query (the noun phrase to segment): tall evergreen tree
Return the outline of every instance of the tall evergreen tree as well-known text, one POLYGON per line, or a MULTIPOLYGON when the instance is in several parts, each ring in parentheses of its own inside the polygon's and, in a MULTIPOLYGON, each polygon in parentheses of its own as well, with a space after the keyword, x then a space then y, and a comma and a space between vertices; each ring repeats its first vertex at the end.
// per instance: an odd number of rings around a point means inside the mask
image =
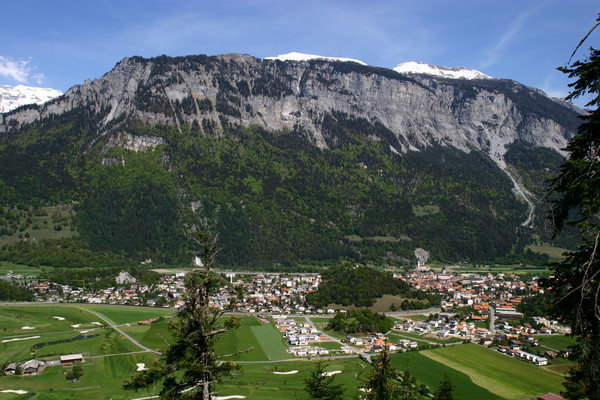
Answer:
POLYGON ((380 356, 372 362, 373 370, 364 383, 364 386, 367 390, 364 400, 393 400, 397 399, 408 400, 419 400, 424 398, 420 392, 421 388, 417 386, 415 377, 407 370, 399 374, 397 369, 392 366, 387 346, 384 346, 380 356))
POLYGON ((457 400, 455 387, 454 385, 446 373, 443 380, 440 383, 440 385, 434 394, 433 400, 457 400))
POLYGON ((308 377, 304 381, 305 385, 305 389, 309 394, 311 399, 328 400, 341 400, 345 391, 342 384, 333 384, 334 376, 330 376, 325 372, 327 365, 324 361, 318 361, 308 377))
MULTIPOLYGON (((578 227, 581 235, 581 241, 577 250, 568 253, 563 261, 554 265, 553 270, 555 278, 550 281, 551 289, 555 291, 557 300, 555 309, 557 314, 571 325, 572 333, 578 337, 578 343, 574 352, 576 363, 567 376, 564 395, 569 399, 600 399, 600 391, 600 222, 599 218, 600 200, 600 112, 597 108, 600 104, 600 51, 590 48, 589 58, 558 69, 577 80, 570 85, 572 91, 566 99, 573 99, 587 94, 592 99, 585 105, 592 110, 583 117, 577 135, 571 139, 566 149, 569 155, 558 176, 552 183, 552 192, 558 196, 554 203, 552 215, 557 232, 561 230, 565 223, 578 227)), ((596 24, 578 45, 573 55, 600 23, 600 14, 596 24)))
POLYGON ((174 343, 170 345, 159 361, 155 363, 147 370, 134 375, 124 383, 124 389, 137 390, 162 381, 161 399, 195 399, 210 400, 213 394, 211 390, 212 385, 219 382, 225 377, 230 376, 238 367, 230 362, 218 362, 214 349, 216 341, 223 333, 239 325, 237 318, 220 319, 225 311, 209 306, 209 295, 216 286, 217 278, 210 270, 216 265, 215 256, 217 252, 216 239, 206 234, 194 234, 194 243, 201 248, 204 254, 203 260, 204 266, 203 271, 196 271, 187 275, 184 297, 184 304, 169 327, 174 337, 174 343))

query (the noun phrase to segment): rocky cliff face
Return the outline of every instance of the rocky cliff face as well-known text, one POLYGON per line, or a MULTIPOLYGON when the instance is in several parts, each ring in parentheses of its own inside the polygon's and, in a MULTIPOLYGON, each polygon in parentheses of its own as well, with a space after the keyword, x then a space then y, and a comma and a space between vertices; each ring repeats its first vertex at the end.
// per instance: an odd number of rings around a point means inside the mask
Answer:
POLYGON ((105 134, 115 121, 136 119, 145 124, 160 124, 175 125, 212 122, 221 129, 224 123, 236 125, 258 125, 270 130, 301 129, 316 146, 323 148, 335 146, 335 141, 323 132, 322 123, 324 114, 342 113, 382 124, 393 133, 396 141, 389 144, 399 153, 426 147, 434 143, 446 144, 465 151, 480 150, 487 152, 492 158, 501 159, 507 145, 518 139, 559 151, 574 133, 577 123, 575 110, 554 101, 538 91, 512 81, 492 79, 463 81, 423 75, 405 74, 348 62, 260 60, 249 56, 236 54, 213 57, 158 58, 154 59, 126 58, 102 78, 70 89, 64 97, 42 106, 34 106, 3 115, 0 121, 0 132, 5 133, 78 107, 88 108, 100 117, 99 134, 105 134))
POLYGON ((387 141, 392 151, 400 154, 438 144, 454 147, 466 152, 475 150, 486 153, 514 182, 516 191, 527 200, 528 194, 519 184, 519 178, 506 167, 505 155, 511 144, 518 140, 560 152, 576 131, 578 110, 573 105, 548 98, 543 92, 508 80, 489 79, 452 79, 424 74, 405 73, 348 62, 317 60, 298 61, 262 60, 245 55, 232 54, 214 57, 198 56, 176 58, 160 57, 154 59, 126 58, 102 78, 73 87, 62 97, 42 106, 30 106, 0 116, 0 135, 12 132, 80 107, 85 109, 98 121, 97 136, 111 135, 105 148, 120 146, 142 150, 160 143, 158 138, 134 138, 119 130, 119 125, 127 121, 136 120, 149 125, 197 125, 218 135, 229 125, 236 126, 258 125, 269 130, 292 130, 300 132, 312 143, 322 149, 335 148, 341 138, 337 135, 330 135, 324 125, 325 116, 342 115, 361 119, 384 126, 392 134, 372 139, 387 141))
POLYGON ((456 73, 468 70, 444 70, 442 76, 377 68, 350 61, 325 59, 265 60, 237 54, 212 57, 202 56, 124 59, 102 78, 73 87, 64 95, 44 104, 24 106, 0 116, 0 194, 9 202, 37 199, 80 202, 79 231, 92 248, 130 252, 147 258, 149 254, 184 254, 175 210, 195 203, 196 214, 217 222, 230 262, 242 264, 347 257, 395 260, 412 255, 415 247, 423 247, 449 259, 490 260, 510 253, 544 231, 540 229, 519 229, 519 225, 533 226, 535 206, 532 192, 543 193, 545 183, 560 162, 559 152, 578 128, 580 109, 515 82, 468 74, 471 79, 457 79, 456 73), (182 187, 191 194, 185 205, 176 195, 182 187))

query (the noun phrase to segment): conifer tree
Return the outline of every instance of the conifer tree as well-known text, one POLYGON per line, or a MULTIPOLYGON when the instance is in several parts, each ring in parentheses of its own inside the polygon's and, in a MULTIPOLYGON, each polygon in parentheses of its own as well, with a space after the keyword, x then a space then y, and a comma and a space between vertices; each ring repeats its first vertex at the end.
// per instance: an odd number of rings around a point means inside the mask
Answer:
POLYGON ((433 400, 457 400, 456 393, 454 385, 446 373, 443 380, 440 383, 440 385, 434 394, 433 400))
POLYGON ((216 238, 204 233, 194 233, 193 242, 203 250, 203 270, 190 273, 186 278, 184 298, 184 304, 169 326, 174 338, 174 343, 169 346, 160 360, 152 365, 149 369, 136 374, 124 383, 124 389, 135 390, 162 382, 161 399, 194 399, 211 400, 213 392, 211 388, 225 377, 230 376, 238 367, 230 362, 219 362, 214 350, 214 346, 218 338, 227 331, 239 325, 238 318, 220 319, 225 311, 209 306, 209 295, 216 286, 218 277, 210 270, 216 265, 215 257, 217 253, 216 238))
MULTIPOLYGON (((581 242, 576 250, 568 253, 563 261, 553 266, 554 278, 550 280, 550 287, 555 293, 557 300, 555 308, 556 314, 571 325, 572 332, 579 340, 573 352, 576 362, 567 377, 563 394, 568 399, 600 399, 600 393, 600 192, 600 112, 598 108, 600 104, 600 52, 591 47, 588 58, 558 69, 577 80, 569 85, 573 90, 566 99, 573 99, 587 94, 592 98, 585 106, 591 108, 590 112, 583 116, 577 135, 571 139, 566 149, 569 155, 557 178, 552 181, 552 193, 559 196, 554 202, 552 217, 558 233, 566 223, 579 228, 581 238, 581 242)), ((600 15, 595 25, 579 44, 572 55, 587 39, 592 31, 600 25, 600 15)))
POLYGON ((318 361, 316 364, 309 377, 304 380, 305 385, 305 389, 309 394, 311 399, 326 400, 342 400, 345 390, 341 384, 334 384, 333 381, 335 377, 327 375, 326 371, 327 364, 322 361, 318 361))

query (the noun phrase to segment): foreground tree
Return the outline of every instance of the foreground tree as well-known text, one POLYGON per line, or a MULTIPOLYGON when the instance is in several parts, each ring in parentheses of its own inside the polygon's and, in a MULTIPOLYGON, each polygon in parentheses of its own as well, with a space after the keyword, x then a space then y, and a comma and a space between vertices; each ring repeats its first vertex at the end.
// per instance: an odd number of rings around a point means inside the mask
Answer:
POLYGON ((316 364, 309 377, 305 378, 304 382, 305 384, 305 389, 309 394, 311 399, 328 400, 341 400, 345 391, 342 384, 333 384, 334 376, 328 376, 325 370, 328 365, 322 361, 318 361, 316 364))
POLYGON ((457 400, 455 386, 449 378, 447 374, 445 374, 443 379, 440 383, 440 385, 434 394, 433 400, 457 400))
MULTIPOLYGON (((581 236, 581 242, 577 250, 568 253, 563 261, 553 266, 554 278, 549 283, 558 300, 555 307, 556 315, 571 325, 572 333, 578 337, 578 343, 573 353, 576 358, 576 363, 567 376, 564 395, 568 399, 600 399, 600 264, 599 260, 600 242, 600 226, 598 213, 600 206, 600 113, 598 109, 600 102, 600 51, 591 48, 587 59, 559 69, 577 80, 569 86, 573 89, 567 99, 573 99, 587 94, 592 98, 585 106, 591 108, 590 113, 582 117, 583 121, 578 130, 578 134, 571 139, 566 149, 569 153, 568 159, 562 167, 558 177, 552 181, 551 192, 559 196, 554 202, 552 216, 558 233, 566 223, 579 229, 581 236)), ((596 24, 577 47, 575 52, 600 23, 600 15, 596 24)))
POLYGON ((202 249, 204 267, 203 271, 194 271, 186 276, 184 304, 169 326, 174 338, 174 343, 169 346, 160 360, 152 365, 149 369, 136 374, 124 383, 124 389, 136 390, 162 382, 161 399, 195 399, 210 400, 212 396, 211 387, 233 373, 238 367, 230 362, 218 362, 214 350, 214 346, 219 337, 229 329, 237 327, 239 323, 236 318, 222 319, 224 311, 209 306, 209 295, 217 285, 218 277, 210 271, 216 263, 215 258, 217 252, 216 239, 206 234, 194 233, 193 242, 202 249))
POLYGON ((377 359, 372 362, 373 370, 364 383, 364 387, 368 390, 363 398, 367 400, 393 400, 397 399, 408 400, 418 400, 423 398, 419 392, 419 388, 416 384, 416 380, 408 370, 401 374, 392 366, 387 346, 384 346, 382 353, 377 359))

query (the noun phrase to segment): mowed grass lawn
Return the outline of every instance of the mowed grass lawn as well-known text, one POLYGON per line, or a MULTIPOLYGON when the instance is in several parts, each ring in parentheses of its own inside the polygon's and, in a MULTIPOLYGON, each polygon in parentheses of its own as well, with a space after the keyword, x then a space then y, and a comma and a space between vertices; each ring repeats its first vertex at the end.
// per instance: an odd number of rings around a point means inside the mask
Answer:
POLYGON ((558 374, 526 362, 507 356, 486 348, 472 344, 447 347, 421 351, 422 355, 469 376, 474 383, 501 398, 514 400, 529 399, 534 396, 550 392, 558 393, 562 388, 563 377, 558 374))
POLYGON ((80 307, 102 314, 105 317, 116 324, 137 324, 137 322, 157 318, 161 316, 167 316, 175 314, 178 310, 171 309, 127 306, 109 305, 81 305, 80 307))
POLYGON ((246 350, 252 348, 251 351, 241 353, 230 357, 226 357, 227 360, 236 361, 259 361, 280 360, 292 357, 286 352, 286 348, 282 334, 271 324, 263 324, 253 317, 240 317, 241 326, 238 329, 232 330, 223 335, 217 343, 215 349, 217 354, 226 355, 246 350))
POLYGON ((0 310, 0 337, 6 337, 18 335, 33 335, 46 332, 56 332, 75 329, 71 325, 81 324, 81 329, 95 327, 91 322, 99 322, 98 317, 85 311, 72 306, 52 305, 38 305, 32 302, 32 305, 22 306, 3 306, 0 310), (34 329, 22 329, 28 327, 34 329))
POLYGON ((500 398, 498 396, 475 384, 468 375, 423 355, 421 351, 410 351, 412 352, 399 353, 391 355, 392 364, 397 370, 402 371, 409 370, 419 382, 428 386, 433 393, 437 389, 446 374, 455 386, 457 393, 457 398, 464 400, 495 400, 500 398))
MULTIPOLYGON (((83 376, 79 382, 70 382, 65 379, 64 373, 71 368, 58 366, 54 367, 46 367, 43 373, 37 376, 5 376, 0 378, 0 390, 27 390, 28 394, 11 397, 5 399, 22 399, 36 392, 35 399, 44 400, 75 400, 132 399, 158 394, 152 390, 136 392, 126 392, 121 388, 124 380, 134 374, 137 368, 136 363, 150 364, 155 356, 147 353, 117 356, 98 358, 87 358, 83 364, 83 376)), ((5 400, 3 396, 0 400, 5 400)))
POLYGON ((570 346, 575 344, 576 342, 575 338, 562 335, 534 335, 538 341, 540 345, 552 349, 560 350, 568 348, 570 346))
MULTIPOLYGON (((215 388, 219 396, 245 396, 249 399, 271 400, 304 399, 309 399, 308 393, 304 389, 304 379, 308 377, 314 366, 315 361, 300 361, 259 364, 240 364, 242 374, 227 380, 215 388), (273 372, 289 372, 291 371, 299 371, 293 374, 276 374, 273 372)), ((346 389, 344 399, 358 399, 360 393, 358 389, 372 368, 359 358, 344 359, 330 360, 325 371, 343 371, 335 376, 334 383, 342 384, 346 389)))

